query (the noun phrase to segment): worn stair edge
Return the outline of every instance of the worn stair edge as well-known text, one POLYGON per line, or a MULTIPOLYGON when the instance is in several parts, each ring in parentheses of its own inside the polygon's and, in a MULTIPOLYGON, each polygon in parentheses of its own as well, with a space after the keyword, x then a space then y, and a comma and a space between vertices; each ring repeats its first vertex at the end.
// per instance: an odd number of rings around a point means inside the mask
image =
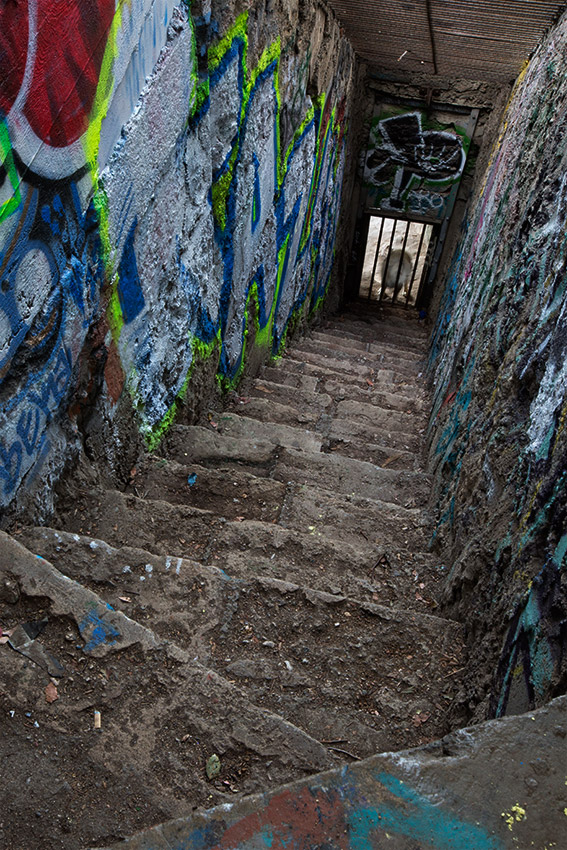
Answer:
POLYGON ((305 338, 293 347, 294 356, 300 356, 307 360, 314 355, 341 361, 346 364, 352 363, 356 365, 367 365, 373 368, 381 368, 385 366, 412 376, 421 373, 426 352, 424 351, 421 358, 411 359, 405 357, 405 348, 387 347, 383 345, 374 345, 374 351, 355 351, 336 346, 325 345, 318 340, 311 340, 305 338))
MULTIPOLYGON (((305 337, 313 342, 319 342, 325 344, 329 348, 333 350, 337 349, 355 356, 369 354, 379 354, 383 353, 383 347, 378 343, 367 341, 358 340, 352 336, 348 336, 339 330, 315 330, 305 337)), ((424 344, 424 353, 413 350, 404 349, 404 359, 410 362, 415 363, 423 359, 426 349, 424 344)), ((393 351, 399 350, 396 346, 392 346, 393 351)))
MULTIPOLYGON (((411 507, 427 504, 430 494, 431 478, 428 474, 412 469, 394 469, 336 452, 310 451, 263 441, 262 463, 256 463, 256 441, 250 441, 250 452, 247 447, 248 441, 225 433, 212 435, 205 427, 177 425, 172 427, 167 439, 167 454, 170 459, 182 464, 197 462, 203 465, 221 460, 246 465, 249 470, 283 482, 294 480, 301 484, 317 484, 316 478, 325 472, 333 481, 336 492, 356 495, 383 503, 388 502, 396 506, 412 501, 411 507), (238 444, 237 450, 233 450, 235 440, 238 444)), ((399 454, 399 450, 392 447, 384 447, 389 457, 399 454)))
MULTIPOLYGON (((176 460, 150 456, 146 465, 139 469, 135 478, 124 494, 151 501, 166 501, 173 505, 178 504, 185 505, 201 512, 206 511, 232 520, 231 512, 239 515, 239 522, 243 519, 268 521, 264 516, 257 516, 258 506, 248 492, 246 499, 221 508, 197 508, 193 503, 193 492, 199 493, 199 487, 211 489, 216 486, 215 497, 226 500, 233 497, 234 492, 239 492, 238 487, 248 488, 259 487, 263 501, 262 508, 267 515, 271 509, 270 522, 277 519, 277 524, 289 527, 289 523, 281 519, 281 510, 288 509, 299 497, 303 503, 303 494, 308 492, 313 500, 340 506, 350 510, 354 507, 363 509, 375 525, 374 512, 381 518, 385 516, 393 521, 404 522, 410 521, 424 528, 432 524, 432 519, 424 517, 424 508, 408 508, 390 502, 358 495, 341 494, 321 480, 316 484, 287 484, 274 478, 256 475, 239 466, 233 467, 210 468, 194 463, 180 463, 176 460), (183 484, 183 491, 169 492, 167 484, 174 478, 183 484), (159 488, 160 496, 152 495, 151 487, 159 488), (226 483, 224 495, 220 491, 220 482, 226 483), (194 475, 196 479, 192 486, 188 481, 194 475), (140 489, 145 491, 141 496, 140 489)), ((423 538, 422 551, 428 550, 428 538, 423 538)), ((397 450, 388 449, 389 453, 398 456, 397 450)), ((335 528, 336 533, 342 536, 342 529, 335 528)), ((394 467, 393 471, 413 471, 409 470, 399 470, 394 467)), ((305 531, 299 527, 296 531, 305 531)))
MULTIPOLYGON (((152 563, 152 572, 172 577, 181 573, 186 577, 206 579, 210 583, 224 584, 228 582, 240 586, 266 586, 302 596, 314 603, 338 604, 348 602, 373 615, 376 619, 389 622, 410 623, 412 627, 425 629, 442 625, 457 631, 462 628, 456 621, 417 610, 386 606, 342 594, 334 594, 303 584, 267 575, 256 575, 248 578, 228 575, 222 568, 190 559, 167 555, 158 555, 134 546, 114 547, 103 540, 86 535, 79 535, 43 526, 22 529, 25 541, 37 548, 48 547, 52 557, 55 561, 54 545, 79 546, 91 553, 96 552, 102 562, 94 573, 97 581, 104 582, 104 574, 107 569, 109 576, 113 570, 112 561, 131 563, 152 563)), ((145 636, 150 649, 161 645, 154 632, 126 616, 81 584, 89 577, 86 569, 82 570, 80 557, 74 564, 73 577, 59 570, 46 558, 33 554, 25 545, 12 541, 25 553, 24 557, 41 562, 41 571, 45 577, 41 586, 50 598, 54 588, 59 588, 61 579, 68 586, 73 584, 78 598, 81 602, 84 594, 92 594, 87 599, 87 605, 92 605, 93 600, 110 612, 120 615, 120 623, 127 621, 127 626, 134 637, 131 643, 142 642, 145 636), (137 637, 136 629, 142 629, 142 638, 137 637), (56 583, 50 584, 52 577, 56 583)), ((28 595, 42 595, 31 582, 22 586, 28 595)), ((162 643, 173 647, 176 654, 185 650, 163 639, 162 643)), ((54 609, 55 613, 71 613, 76 610, 76 606, 62 612, 54 609)), ((7 572, 12 572, 20 578, 21 574, 18 568, 7 572)), ((121 590, 114 590, 112 594, 117 595, 121 590)), ((33 573, 34 580, 37 576, 37 569, 33 573)), ((4 568, 0 560, 0 572, 4 568)), ((0 532, 0 541, 4 533, 0 532)))
MULTIPOLYGON (((318 404, 318 396, 334 396, 337 401, 345 400, 347 393, 354 395, 354 399, 387 410, 392 410, 419 415, 425 415, 425 404, 419 399, 403 396, 379 390, 373 391, 372 387, 366 383, 364 387, 357 385, 353 385, 349 382, 332 381, 328 379, 319 382, 308 390, 301 387, 293 387, 289 384, 275 382, 263 377, 257 377, 247 392, 254 398, 276 397, 290 399, 313 405, 318 404)), ((329 404, 325 401, 320 407, 324 409, 329 404)))
POLYGON ((102 600, 97 594, 60 572, 48 561, 34 554, 8 534, 0 530, 0 573, 16 577, 24 593, 29 596, 42 596, 50 598, 54 615, 67 616, 75 621, 85 645, 81 650, 88 656, 98 658, 136 644, 146 652, 162 650, 174 661, 182 664, 187 678, 193 681, 195 694, 199 689, 218 693, 214 704, 220 704, 221 714, 232 701, 236 712, 235 727, 249 727, 248 738, 256 740, 256 749, 262 749, 276 738, 281 757, 302 769, 315 764, 324 767, 337 761, 322 744, 280 716, 253 704, 242 690, 236 687, 216 672, 197 662, 190 660, 187 652, 170 641, 159 640, 153 631, 134 621, 102 600))
POLYGON ((563 847, 566 832, 565 735, 567 697, 563 696, 529 714, 490 721, 456 731, 429 745, 396 753, 385 753, 259 794, 165 823, 99 850, 207 850, 218 847, 239 850, 269 847, 313 848, 322 846, 350 850, 390 846, 396 850, 415 850, 416 845, 438 850, 521 850, 563 847))

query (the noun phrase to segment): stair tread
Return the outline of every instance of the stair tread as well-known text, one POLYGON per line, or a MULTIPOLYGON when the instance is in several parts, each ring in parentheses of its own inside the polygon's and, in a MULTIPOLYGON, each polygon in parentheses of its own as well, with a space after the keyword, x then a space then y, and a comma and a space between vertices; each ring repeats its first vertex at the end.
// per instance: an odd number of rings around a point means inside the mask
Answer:
POLYGON ((415 364, 421 362, 426 352, 425 344, 422 351, 404 349, 400 352, 400 347, 396 345, 388 345, 384 343, 373 342, 368 340, 362 340, 354 334, 348 336, 343 330, 332 328, 313 330, 306 338, 312 341, 320 342, 326 346, 335 349, 354 355, 362 354, 366 356, 387 353, 402 357, 409 364, 415 364))
MULTIPOLYGON (((266 477, 257 476, 239 466, 206 467, 195 464, 188 465, 150 455, 137 468, 137 474, 125 492, 141 498, 186 505, 209 511, 229 519, 257 519, 271 523, 275 519, 286 527, 292 527, 299 531, 308 532, 312 523, 329 516, 324 533, 344 539, 345 533, 355 538, 373 533, 382 542, 393 543, 403 529, 399 548, 421 552, 426 550, 428 534, 425 527, 428 523, 420 509, 402 507, 391 503, 350 494, 346 495, 330 489, 326 478, 315 485, 286 483, 266 477)), ((73 502, 73 510, 78 506, 73 502)))
POLYGON ((65 574, 67 562, 77 579, 91 581, 93 563, 97 562, 97 581, 106 585, 106 598, 139 616, 163 638, 174 641, 205 665, 245 689, 252 703, 274 712, 318 738, 348 737, 357 755, 362 756, 380 749, 400 745, 408 736, 412 744, 422 742, 424 730, 411 722, 417 711, 429 714, 428 723, 439 735, 443 729, 443 695, 455 686, 443 678, 454 668, 462 642, 461 628, 455 623, 434 616, 366 603, 261 576, 244 580, 229 579, 225 574, 182 560, 180 564, 137 550, 114 550, 87 538, 79 539, 51 530, 30 528, 25 540, 58 562, 65 574), (121 602, 116 586, 137 580, 138 592, 130 603, 121 602), (430 667, 434 670, 426 695, 418 693, 421 671, 430 667), (368 680, 369 666, 373 671, 372 684, 368 680), (104 568, 100 563, 99 552, 104 555, 104 568))
POLYGON ((285 383, 285 372, 278 373, 276 369, 273 377, 280 377, 282 382, 265 378, 256 378, 247 390, 249 397, 272 399, 284 404, 314 407, 323 410, 334 401, 349 399, 373 405, 385 411, 397 411, 407 414, 426 415, 425 390, 420 390, 412 396, 403 396, 399 392, 393 393, 380 388, 375 389, 372 381, 355 384, 329 378, 323 378, 317 381, 316 385, 308 390, 285 383))
POLYGON ((306 336, 293 347, 294 356, 304 356, 310 360, 312 356, 336 359, 345 364, 363 365, 367 363, 372 368, 376 369, 386 367, 391 367, 398 373, 404 372, 409 375, 417 374, 422 371, 422 358, 406 358, 405 351, 383 345, 372 344, 373 350, 368 351, 347 349, 337 345, 331 345, 319 340, 311 340, 306 336))
POLYGON ((240 517, 270 521, 278 519, 286 492, 286 485, 265 476, 258 476, 240 467, 219 466, 211 468, 197 464, 184 464, 150 455, 142 464, 138 464, 136 476, 126 491, 140 498, 155 500, 164 500, 172 504, 183 504, 211 511, 230 519, 240 517))
POLYGON ((293 426, 276 422, 264 422, 242 414, 229 411, 217 413, 215 420, 217 434, 240 438, 241 439, 260 439, 278 445, 315 452, 321 451, 322 436, 309 429, 306 424, 293 426))
MULTIPOLYGON (((326 535, 314 525, 303 530, 254 519, 225 520, 212 512, 181 504, 171 504, 162 500, 143 499, 117 491, 101 490, 83 494, 67 514, 61 512, 58 524, 64 531, 103 539, 112 547, 122 547, 135 539, 138 546, 155 554, 192 559, 224 569, 230 575, 244 577, 260 574, 301 583, 306 581, 321 590, 353 595, 350 586, 357 587, 356 597, 394 604, 405 587, 409 593, 403 604, 415 603, 414 586, 416 572, 424 578, 436 574, 430 555, 394 545, 391 518, 389 536, 380 534, 379 522, 372 536, 348 534, 326 535), (390 552, 385 563, 396 563, 390 578, 380 562, 387 548, 390 552)), ((335 504, 335 517, 339 516, 346 502, 335 504)), ((409 521, 402 513, 407 528, 409 521)), ((354 522, 359 518, 353 510, 354 522)), ((289 509, 293 513, 293 498, 289 509)))

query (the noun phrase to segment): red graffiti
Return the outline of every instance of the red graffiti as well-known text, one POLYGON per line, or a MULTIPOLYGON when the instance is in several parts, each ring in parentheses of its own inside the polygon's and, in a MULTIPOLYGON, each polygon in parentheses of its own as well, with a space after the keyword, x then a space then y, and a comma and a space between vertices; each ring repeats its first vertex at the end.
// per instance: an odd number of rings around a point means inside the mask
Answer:
POLYGON ((108 34, 115 11, 115 0, 5 0, 0 6, 0 112, 7 116, 15 108, 22 114, 37 137, 49 146, 63 148, 80 138, 85 131, 93 105, 108 34))
POLYGON ((268 845, 274 850, 283 850, 290 845, 292 837, 294 850, 311 850, 315 847, 324 845, 333 847, 337 850, 347 850, 349 845, 345 827, 345 815, 342 801, 336 792, 311 791, 308 787, 296 792, 286 791, 272 798, 266 807, 261 811, 248 815, 227 829, 222 838, 213 850, 232 850, 257 835, 269 835, 268 845))

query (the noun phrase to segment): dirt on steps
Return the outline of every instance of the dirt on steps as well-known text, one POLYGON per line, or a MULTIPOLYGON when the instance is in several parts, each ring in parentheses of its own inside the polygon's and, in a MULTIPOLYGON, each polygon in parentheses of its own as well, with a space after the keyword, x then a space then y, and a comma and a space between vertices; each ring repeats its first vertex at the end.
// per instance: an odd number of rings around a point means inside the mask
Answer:
POLYGON ((5 753, 25 753, 9 788, 9 818, 0 819, 10 849, 27 833, 30 847, 47 831, 54 849, 108 843, 141 828, 201 806, 226 801, 379 751, 400 749, 440 737, 460 718, 463 644, 460 626, 436 616, 438 590, 445 567, 427 548, 431 525, 427 510, 430 481, 421 468, 421 442, 427 399, 421 372, 426 333, 415 321, 393 314, 388 324, 380 313, 363 318, 354 314, 317 330, 197 425, 172 427, 157 454, 140 458, 124 491, 70 484, 62 493, 52 528, 13 527, 9 544, 27 566, 18 573, 9 557, 1 562, 0 624, 4 629, 48 616, 38 641, 66 666, 66 676, 52 677, 58 699, 47 702, 48 672, 2 643, 0 657, 7 684, 2 695, 5 753), (221 773, 208 778, 204 766, 213 753, 221 759, 221 773), (102 706, 103 731, 93 729, 93 712, 102 706), (57 789, 50 797, 45 782, 57 789))
POLYGON ((23 530, 21 538, 27 546, 57 564, 61 571, 88 586, 92 582, 105 601, 187 651, 194 658, 245 689, 252 702, 278 714, 320 740, 343 742, 344 748, 358 758, 393 746, 416 745, 429 739, 428 730, 443 731, 448 704, 455 698, 454 685, 450 677, 463 650, 460 626, 418 611, 409 613, 268 577, 233 578, 224 571, 181 559, 155 558, 147 552, 130 549, 114 550, 102 542, 48 529, 23 530))
POLYGON ((2 847, 77 847, 113 836, 117 838, 148 823, 229 798, 235 793, 250 792, 336 762, 331 751, 280 717, 253 705, 243 691, 194 659, 186 650, 160 638, 152 629, 124 614, 88 587, 94 581, 77 582, 0 531, 0 575, 5 589, 8 580, 18 595, 3 612, 3 629, 9 631, 23 623, 40 632, 16 652, 8 643, 0 646, 2 763, 11 767, 3 772, 2 847), (212 782, 206 775, 206 761, 214 754, 223 755, 223 779, 212 782))

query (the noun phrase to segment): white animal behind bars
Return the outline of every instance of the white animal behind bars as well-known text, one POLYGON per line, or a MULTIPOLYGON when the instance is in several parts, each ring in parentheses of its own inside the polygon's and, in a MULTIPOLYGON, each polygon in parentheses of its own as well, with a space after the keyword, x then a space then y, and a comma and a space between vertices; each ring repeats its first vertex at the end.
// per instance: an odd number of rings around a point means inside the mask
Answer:
POLYGON ((390 254, 389 263, 387 254, 383 259, 381 266, 381 282, 385 285, 383 290, 384 296, 389 298, 394 302, 402 289, 404 294, 407 295, 411 279, 413 268, 413 262, 410 254, 406 251, 399 249, 393 249, 390 254))

